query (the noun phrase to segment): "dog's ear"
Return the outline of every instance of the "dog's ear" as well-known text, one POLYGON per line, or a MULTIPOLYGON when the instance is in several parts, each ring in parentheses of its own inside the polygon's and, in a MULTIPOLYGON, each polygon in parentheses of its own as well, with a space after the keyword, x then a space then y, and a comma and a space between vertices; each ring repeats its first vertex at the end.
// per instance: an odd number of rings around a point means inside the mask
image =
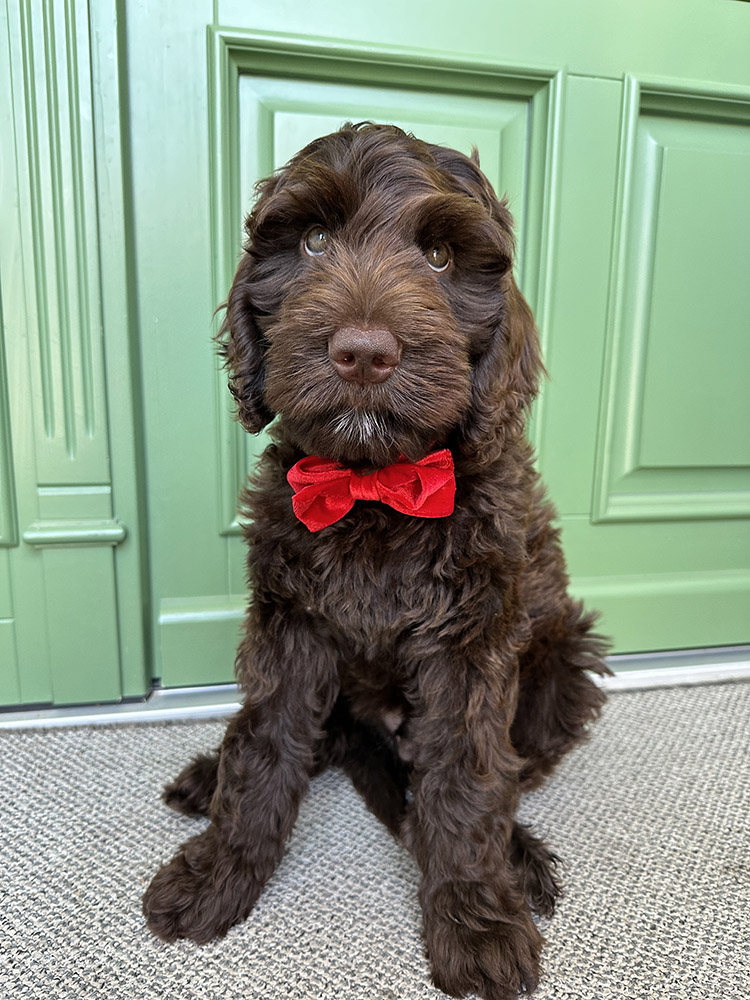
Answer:
POLYGON ((479 156, 475 147, 470 157, 439 147, 433 147, 433 154, 439 166, 450 173, 467 194, 482 204, 496 230, 498 253, 495 289, 500 303, 499 316, 489 342, 474 362, 472 372, 472 401, 461 428, 465 450, 480 462, 487 462, 502 449, 505 440, 523 431, 530 407, 538 391, 540 379, 545 373, 541 358, 539 338, 531 310, 517 286, 512 273, 512 264, 515 248, 512 217, 505 199, 499 199, 489 181, 479 167, 479 156))
POLYGON ((487 348, 475 362, 472 371, 472 401, 461 428, 465 448, 480 464, 492 460, 502 449, 506 440, 523 432, 530 407, 538 391, 540 379, 545 373, 541 358, 539 337, 530 308, 509 271, 501 280, 504 284, 502 316, 487 348))
POLYGON ((251 254, 245 251, 239 265, 225 307, 225 314, 217 339, 219 352, 229 373, 228 384, 237 406, 237 416, 244 429, 250 433, 258 433, 276 416, 265 404, 263 391, 265 379, 265 357, 266 343, 257 321, 251 297, 253 260, 251 254))

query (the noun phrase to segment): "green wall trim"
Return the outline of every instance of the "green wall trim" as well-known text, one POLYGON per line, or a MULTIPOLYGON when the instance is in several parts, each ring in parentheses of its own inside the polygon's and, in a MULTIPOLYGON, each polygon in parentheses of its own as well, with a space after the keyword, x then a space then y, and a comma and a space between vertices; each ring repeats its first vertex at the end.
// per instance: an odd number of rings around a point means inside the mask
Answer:
POLYGON ((165 687, 195 684, 211 684, 229 682, 234 678, 233 668, 240 631, 247 604, 247 595, 220 595, 189 598, 165 599, 161 601, 159 619, 159 637, 161 668, 160 682, 165 687))
POLYGON ((701 115, 712 120, 727 120, 747 124, 750 120, 750 86, 731 86, 703 81, 672 80, 624 74, 625 88, 635 88, 639 94, 642 108, 647 111, 673 115, 685 114, 686 100, 694 103, 691 113, 701 115))
POLYGON ((5 327, 3 313, 2 295, 0 293, 0 546, 11 546, 16 544, 17 536, 15 505, 15 488, 13 472, 11 430, 8 398, 7 375, 5 361, 4 339, 5 327))
MULTIPOLYGON (((750 492, 746 490, 695 490, 695 481, 702 470, 686 470, 692 479, 691 486, 684 490, 672 493, 650 491, 641 493, 618 494, 613 492, 608 495, 606 513, 592 520, 603 522, 661 521, 666 520, 714 519, 718 520, 750 517, 750 492)), ((648 482, 648 474, 640 477, 637 472, 628 476, 628 484, 634 489, 641 480, 648 482)), ((728 477, 747 479, 747 471, 740 469, 727 470, 728 477)), ((670 472, 680 472, 684 470, 660 470, 660 480, 678 479, 669 475, 670 472)))
POLYGON ((114 520, 128 526, 128 542, 117 548, 114 563, 118 611, 122 697, 141 697, 150 689, 153 670, 149 607, 150 602, 149 549, 143 421, 144 414, 135 271, 135 239, 133 234, 130 115, 126 52, 126 1, 116 0, 112 3, 89 3, 92 73, 95 82, 93 131, 97 166, 98 247, 101 282, 101 302, 109 426, 109 442, 114 520))
POLYGON ((696 573, 641 574, 632 577, 572 578, 571 590, 574 595, 602 612, 605 630, 617 635, 617 652, 644 652, 673 648, 674 642, 664 643, 663 620, 679 622, 680 643, 683 648, 699 647, 704 643, 716 646, 742 644, 747 641, 747 610, 750 606, 750 570, 727 570, 696 573))
POLYGON ((248 600, 247 595, 214 595, 189 598, 179 598, 163 599, 160 604, 159 625, 169 625, 195 623, 210 621, 241 620, 246 610, 248 600))
POLYGON ((107 545, 119 545, 127 536, 127 530, 124 525, 114 520, 90 521, 57 521, 35 522, 31 527, 24 531, 22 537, 24 542, 35 547, 42 547, 56 545, 82 545, 86 544, 107 545))
MULTIPOLYGON (((360 40, 264 31, 221 26, 209 26, 208 31, 214 45, 228 49, 251 50, 255 53, 254 66, 259 73, 276 67, 279 55, 284 57, 286 67, 294 56, 308 57, 307 74, 317 77, 333 69, 334 76, 353 82, 363 77, 369 78, 387 66, 389 79, 393 79, 391 70, 404 72, 395 82, 415 85, 413 73, 421 67, 432 71, 439 64, 447 74, 458 74, 458 80, 444 79, 441 89, 453 92, 467 85, 460 77, 470 72, 480 77, 518 80, 519 93, 527 93, 530 81, 542 82, 556 76, 560 67, 522 64, 506 60, 495 61, 468 53, 457 59, 454 51, 372 43, 360 40), (328 69, 314 66, 313 61, 326 61, 328 69)), ((494 93, 495 86, 485 80, 484 85, 494 93)), ((298 75, 287 69, 284 75, 298 75)), ((470 90, 476 91, 476 85, 471 83, 470 90)))
POLYGON ((0 619, 0 662, 2 666, 0 673, 0 704, 9 705, 20 703, 22 699, 21 688, 18 677, 14 621, 10 619, 0 619))
POLYGON ((685 595, 706 592, 729 594, 734 593, 750 595, 750 570, 719 570, 700 573, 656 573, 633 576, 593 577, 574 577, 570 583, 576 593, 585 593, 595 602, 610 596, 655 598, 670 595, 685 595))

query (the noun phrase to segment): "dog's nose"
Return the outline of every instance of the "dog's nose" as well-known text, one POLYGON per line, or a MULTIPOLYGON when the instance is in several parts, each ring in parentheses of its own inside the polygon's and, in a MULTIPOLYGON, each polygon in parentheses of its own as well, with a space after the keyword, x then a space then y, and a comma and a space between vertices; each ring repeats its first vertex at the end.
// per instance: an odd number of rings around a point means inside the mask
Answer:
POLYGON ((390 376, 401 360, 401 345, 394 335, 385 329, 364 329, 356 327, 340 328, 329 340, 328 347, 329 358, 341 378, 362 384, 382 383, 390 376))

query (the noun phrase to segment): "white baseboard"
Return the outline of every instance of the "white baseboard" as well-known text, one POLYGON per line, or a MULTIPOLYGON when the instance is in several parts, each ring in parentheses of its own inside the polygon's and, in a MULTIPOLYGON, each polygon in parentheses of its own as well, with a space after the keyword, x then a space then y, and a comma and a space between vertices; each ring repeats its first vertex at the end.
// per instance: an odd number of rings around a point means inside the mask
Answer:
POLYGON ((155 722, 189 720, 204 720, 226 718, 234 713, 239 707, 239 693, 235 684, 202 687, 155 690, 143 701, 58 708, 44 708, 28 710, 16 710, 0 713, 0 729, 17 728, 44 728, 70 726, 119 724, 137 722, 155 722))
POLYGON ((602 686, 608 691, 640 690, 653 688, 744 681, 750 680, 750 645, 697 650, 688 650, 616 655, 608 658, 608 663, 615 676, 602 679, 602 686))
MULTIPOLYGON (((157 689, 144 701, 75 707, 31 709, 0 711, 0 729, 99 725, 187 720, 226 719, 239 708, 239 693, 235 684, 211 686, 173 689, 157 689)), ((750 681, 750 646, 638 654, 626 654, 609 657, 608 663, 615 676, 598 679, 602 687, 610 692, 745 681, 750 681)))

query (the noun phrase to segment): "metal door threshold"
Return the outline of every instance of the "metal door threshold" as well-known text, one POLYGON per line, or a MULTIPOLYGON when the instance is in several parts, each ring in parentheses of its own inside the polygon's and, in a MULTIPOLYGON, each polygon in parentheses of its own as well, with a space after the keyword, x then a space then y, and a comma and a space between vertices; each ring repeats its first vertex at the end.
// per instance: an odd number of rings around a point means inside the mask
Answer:
MULTIPOLYGON (((45 707, 0 711, 0 729, 19 728, 48 728, 52 727, 218 719, 227 718, 239 708, 239 693, 236 684, 222 685, 154 690, 149 697, 141 701, 56 708, 45 707)), ((614 655, 607 660, 615 676, 600 680, 602 687, 611 692, 746 681, 750 681, 750 645, 699 650, 690 650, 614 655)))

